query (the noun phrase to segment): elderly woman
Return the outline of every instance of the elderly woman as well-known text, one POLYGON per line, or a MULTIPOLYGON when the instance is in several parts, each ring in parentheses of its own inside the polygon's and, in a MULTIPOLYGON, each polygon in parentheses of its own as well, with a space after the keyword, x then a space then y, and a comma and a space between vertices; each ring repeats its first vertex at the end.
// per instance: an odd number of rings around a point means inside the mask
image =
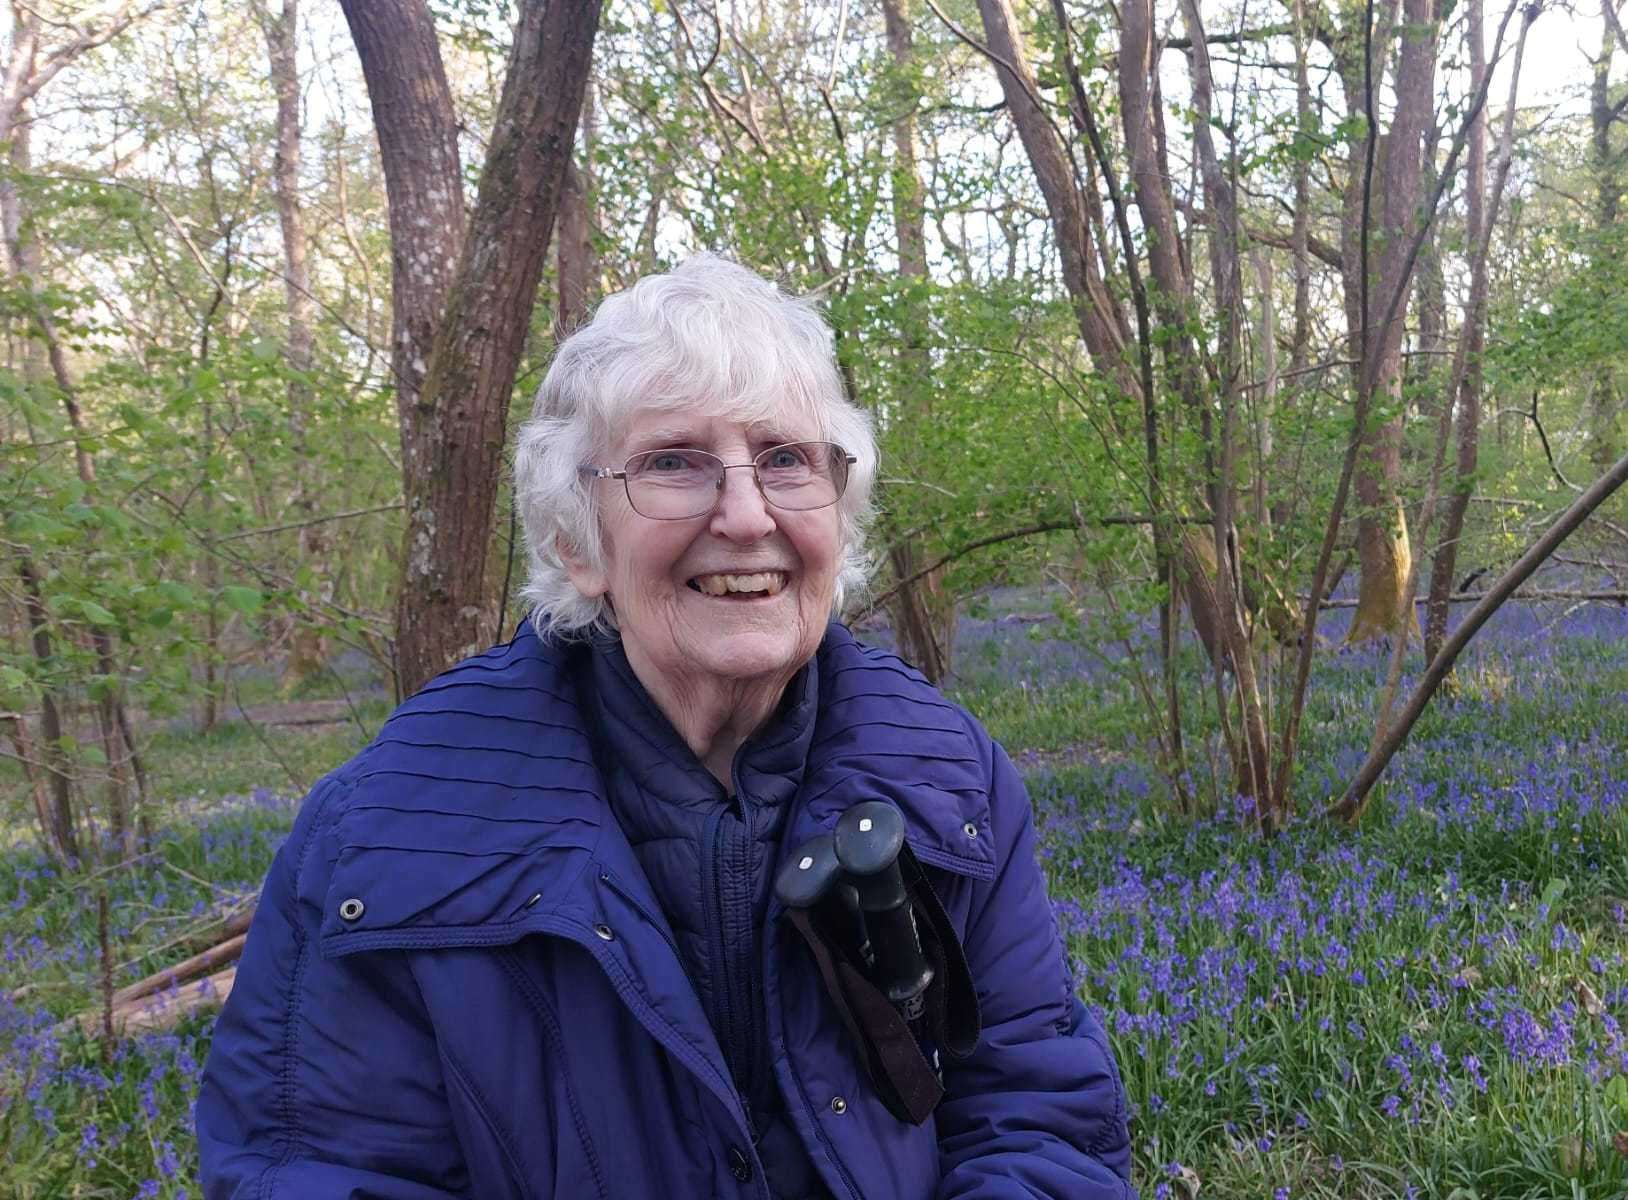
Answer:
POLYGON ((523 1198, 841 1200, 1026 1197, 1086 1200, 1130 1195, 1123 1095, 1107 1041, 1075 997, 1036 858, 1031 808, 1013 766, 975 720, 894 657, 861 646, 832 616, 865 576, 863 533, 877 456, 867 419, 845 400, 829 332, 817 312, 733 263, 706 254, 611 298, 559 350, 517 444, 516 481, 531 562, 532 616, 511 642, 455 666, 398 709, 368 748, 315 787, 273 867, 211 1052, 196 1113, 208 1197, 523 1198), (919 899, 946 926, 937 964, 964 963, 982 1035, 955 1054, 895 1043, 888 1052, 934 1065, 926 1103, 907 1116, 879 1084, 878 1059, 813 940, 796 936, 775 875, 858 803, 880 801, 900 814, 919 899))

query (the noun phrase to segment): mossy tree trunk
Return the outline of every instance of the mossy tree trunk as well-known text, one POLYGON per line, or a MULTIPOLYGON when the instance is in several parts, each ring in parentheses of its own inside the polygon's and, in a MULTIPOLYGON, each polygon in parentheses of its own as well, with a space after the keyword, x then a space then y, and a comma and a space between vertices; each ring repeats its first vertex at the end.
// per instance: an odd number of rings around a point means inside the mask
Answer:
POLYGON ((397 615, 397 689, 404 695, 492 638, 497 621, 486 573, 509 404, 573 147, 601 6, 589 0, 520 0, 504 84, 473 209, 465 218, 456 118, 430 10, 425 0, 341 0, 366 78, 386 178, 392 246, 393 310, 392 362, 401 430, 406 530, 397 615))

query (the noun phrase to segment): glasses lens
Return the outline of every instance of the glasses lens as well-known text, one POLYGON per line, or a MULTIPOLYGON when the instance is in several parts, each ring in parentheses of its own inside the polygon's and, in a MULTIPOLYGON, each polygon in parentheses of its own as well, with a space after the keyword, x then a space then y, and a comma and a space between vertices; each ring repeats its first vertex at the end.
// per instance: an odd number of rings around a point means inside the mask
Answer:
POLYGON ((755 460, 759 481, 766 498, 778 508, 795 511, 816 509, 834 504, 845 491, 848 472, 847 454, 839 447, 830 442, 797 442, 773 447, 760 454, 755 460))
POLYGON ((675 448, 652 451, 633 456, 625 465, 627 494, 632 507, 643 516, 654 519, 682 519, 700 515, 710 510, 716 501, 723 465, 720 459, 706 452, 675 448))

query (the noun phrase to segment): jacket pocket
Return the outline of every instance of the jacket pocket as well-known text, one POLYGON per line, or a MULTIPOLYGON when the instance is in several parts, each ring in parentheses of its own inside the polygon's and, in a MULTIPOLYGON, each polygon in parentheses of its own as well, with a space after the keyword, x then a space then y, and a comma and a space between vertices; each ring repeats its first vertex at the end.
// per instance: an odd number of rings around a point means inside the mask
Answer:
POLYGON ((527 971, 515 946, 497 950, 498 962, 536 1017, 543 1035, 546 1059, 541 1065, 540 1111, 517 1114, 513 1117, 533 1135, 527 1139, 528 1149, 535 1145, 546 1150, 551 1161, 544 1163, 534 1154, 526 1182, 529 1195, 571 1200, 586 1195, 611 1200, 604 1171, 572 1076, 558 1012, 527 971), (553 1190, 537 1191, 539 1184, 553 1190), (591 1194, 584 1188, 591 1181, 591 1194))
POLYGON ((484 1200, 522 1200, 538 1194, 528 1189, 525 1169, 504 1122, 499 1121, 491 1105, 465 1069, 450 1054, 442 1054, 448 1088, 458 1094, 450 1097, 454 1123, 469 1172, 471 1185, 484 1200), (493 1191, 501 1184, 508 1184, 501 1192, 493 1191))

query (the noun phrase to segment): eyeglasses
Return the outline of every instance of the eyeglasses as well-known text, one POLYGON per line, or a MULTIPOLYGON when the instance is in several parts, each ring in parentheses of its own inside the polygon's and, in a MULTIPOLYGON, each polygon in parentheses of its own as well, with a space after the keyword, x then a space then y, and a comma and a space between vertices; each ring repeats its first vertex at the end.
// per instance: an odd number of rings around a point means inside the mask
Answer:
POLYGON ((750 463, 728 464, 710 452, 676 447, 642 452, 627 459, 622 469, 584 465, 578 471, 588 479, 622 479, 631 508, 644 517, 656 520, 684 520, 712 513, 722 496, 726 470, 750 468, 765 502, 786 511, 810 511, 833 505, 845 493, 850 467, 858 460, 833 442, 805 441, 772 446, 758 454, 750 463))

